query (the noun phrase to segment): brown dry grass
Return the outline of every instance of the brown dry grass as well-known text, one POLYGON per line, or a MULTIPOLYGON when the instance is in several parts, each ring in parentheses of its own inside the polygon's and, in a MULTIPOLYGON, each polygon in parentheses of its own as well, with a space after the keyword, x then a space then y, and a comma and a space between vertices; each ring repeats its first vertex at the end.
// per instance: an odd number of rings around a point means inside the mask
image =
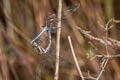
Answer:
MULTIPOLYGON (((37 53, 34 48, 30 46, 30 41, 37 35, 42 31, 44 23, 45 23, 45 19, 52 14, 55 13, 57 14, 58 8, 58 0, 1 0, 0 3, 0 80, 54 80, 55 64, 56 42, 56 33, 52 34, 52 45, 51 50, 49 54, 43 55, 37 54, 37 53)), ((102 29, 99 24, 103 25, 107 22, 104 22, 108 20, 112 17, 114 17, 118 18, 117 16, 113 16, 114 11, 116 12, 118 7, 117 7, 112 4, 105 1, 93 0, 63 0, 63 10, 65 10, 69 5, 73 5, 77 3, 80 4, 80 8, 65 20, 62 22, 61 35, 60 61, 59 80, 79 80, 80 78, 73 60, 69 44, 67 37, 70 35, 72 39, 73 46, 79 62, 83 75, 86 76, 88 75, 88 71, 89 69, 91 75, 95 77, 99 74, 100 70, 100 64, 99 59, 92 60, 92 62, 89 58, 88 59, 86 54, 91 50, 92 46, 89 45, 88 41, 79 31, 76 27, 79 26, 83 28, 84 29, 91 31, 92 35, 99 38, 105 36, 105 32, 102 29), (113 9, 114 6, 117 9, 113 9), (109 7, 110 4, 110 9, 109 7)), ((120 78, 119 58, 115 58, 117 59, 110 60, 109 64, 106 66, 105 71, 102 75, 100 79, 101 80, 119 80, 120 78)), ((104 54, 106 53, 105 46, 94 41, 90 42, 104 54)), ((117 31, 115 26, 109 33, 109 36, 115 39, 119 38, 119 34, 116 33, 120 31, 118 29, 117 31)), ((119 48, 118 50, 112 49, 111 46, 108 50, 110 54, 119 54, 119 48)), ((41 37, 43 38, 41 39, 47 39, 47 34, 46 32, 45 35, 41 37)), ((43 47, 47 45, 47 40, 43 43, 43 47)), ((98 54, 97 50, 94 54, 98 54)))

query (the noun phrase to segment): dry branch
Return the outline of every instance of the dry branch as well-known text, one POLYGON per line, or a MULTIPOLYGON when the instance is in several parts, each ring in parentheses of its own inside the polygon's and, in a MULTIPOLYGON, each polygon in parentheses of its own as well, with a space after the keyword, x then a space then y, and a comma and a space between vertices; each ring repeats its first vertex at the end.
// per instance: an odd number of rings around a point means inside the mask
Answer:
POLYGON ((79 66, 78 61, 73 48, 71 38, 69 35, 68 38, 71 49, 74 60, 77 68, 80 76, 82 79, 83 80, 85 80, 81 70, 79 66))
POLYGON ((99 43, 104 45, 105 47, 107 45, 113 48, 113 49, 117 49, 120 48, 120 41, 118 41, 114 39, 108 37, 106 41, 106 37, 103 37, 103 39, 95 37, 90 34, 90 31, 86 31, 82 29, 79 27, 76 28, 79 29, 82 34, 87 38, 92 41, 95 41, 99 42, 99 43))
POLYGON ((56 52, 56 64, 55 75, 54 80, 58 80, 59 76, 59 61, 60 47, 60 38, 61 28, 58 28, 60 27, 61 27, 61 23, 62 9, 62 0, 59 0, 58 14, 58 20, 59 18, 58 23, 58 27, 57 35, 57 39, 56 52))
MULTIPOLYGON (((112 47, 114 49, 120 48, 120 41, 118 41, 108 37, 108 33, 109 29, 110 29, 114 26, 110 25, 111 22, 119 23, 119 21, 118 20, 110 19, 107 23, 106 25, 105 23, 105 28, 103 25, 99 24, 102 29, 104 30, 106 35, 104 35, 106 36, 102 38, 98 38, 91 35, 89 31, 86 31, 82 29, 79 27, 76 28, 79 29, 82 34, 87 38, 92 41, 100 42, 98 43, 101 44, 105 46, 106 48, 106 55, 97 55, 95 54, 92 59, 92 60, 96 58, 101 58, 102 62, 100 64, 101 70, 97 77, 95 78, 89 75, 91 74, 88 74, 88 77, 83 77, 86 79, 99 80, 102 74, 103 73, 106 66, 110 58, 113 58, 120 57, 120 55, 110 55, 108 51, 108 46, 112 47)), ((97 49, 97 48, 93 46, 94 49, 102 54, 102 52, 97 49)))

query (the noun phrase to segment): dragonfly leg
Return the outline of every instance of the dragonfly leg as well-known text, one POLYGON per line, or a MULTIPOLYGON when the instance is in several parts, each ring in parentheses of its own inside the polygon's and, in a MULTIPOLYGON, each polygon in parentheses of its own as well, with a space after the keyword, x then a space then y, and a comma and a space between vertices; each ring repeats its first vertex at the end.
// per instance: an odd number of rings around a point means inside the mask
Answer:
POLYGON ((52 43, 51 40, 51 30, 49 28, 48 33, 48 44, 47 48, 44 48, 36 43, 34 43, 34 45, 37 51, 37 48, 41 54, 43 53, 44 54, 48 52, 50 48, 52 43))
POLYGON ((48 52, 50 48, 52 43, 51 40, 51 30, 48 30, 48 46, 45 50, 44 53, 47 53, 48 52))
POLYGON ((41 53, 44 53, 45 51, 45 49, 39 45, 37 43, 35 47, 36 51, 37 51, 41 53))
POLYGON ((48 30, 48 45, 46 49, 42 47, 39 45, 37 45, 37 47, 42 55, 43 52, 44 54, 48 52, 51 46, 51 42, 52 44, 51 39, 51 30, 48 30))
POLYGON ((42 31, 43 32, 39 32, 41 33, 31 41, 30 44, 32 46, 34 46, 34 44, 33 44, 42 34, 48 30, 48 28, 49 27, 45 26, 42 31))

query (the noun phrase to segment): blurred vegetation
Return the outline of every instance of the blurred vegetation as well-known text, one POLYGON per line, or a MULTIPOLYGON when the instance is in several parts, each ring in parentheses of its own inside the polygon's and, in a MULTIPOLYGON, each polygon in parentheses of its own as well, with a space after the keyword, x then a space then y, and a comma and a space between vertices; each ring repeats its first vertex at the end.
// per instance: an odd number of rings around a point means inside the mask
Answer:
MULTIPOLYGON (((56 33, 52 34, 52 46, 50 52, 47 54, 42 55, 37 52, 36 52, 34 48, 30 46, 30 41, 34 38, 42 31, 46 18, 55 13, 57 14, 58 4, 58 0, 0 0, 0 80, 53 80, 55 67, 56 37, 56 33)), ((63 0, 63 10, 65 10, 68 6, 76 4, 80 4, 80 8, 65 20, 63 21, 61 31, 61 44, 60 59, 61 57, 60 63, 60 67, 59 80, 80 80, 80 78, 75 65, 72 57, 71 52, 67 38, 68 34, 72 37, 73 45, 81 68, 84 75, 87 76, 88 70, 89 70, 92 76, 97 76, 97 75, 100 71, 100 63, 98 59, 93 60, 91 61, 87 56, 87 54, 98 54, 98 52, 94 51, 94 50, 89 43, 89 39, 88 41, 76 28, 76 26, 79 26, 86 30, 92 31, 91 32, 91 34, 95 36, 100 38, 104 36, 105 32, 100 28, 99 24, 104 25, 110 18, 120 19, 120 1, 118 0, 63 0)), ((109 63, 105 69, 105 71, 102 75, 100 79, 101 80, 120 80, 120 63, 119 58, 116 58, 111 60, 110 59, 109 63)), ((109 37, 119 40, 120 34, 120 30, 119 26, 120 24, 114 24, 114 26, 109 32, 109 37)), ((102 52, 105 54, 105 47, 102 45, 93 41, 91 41, 92 44, 102 52)), ((119 54, 120 50, 115 50, 111 48, 109 48, 109 53, 112 54, 119 54)), ((46 41, 41 45, 46 46, 47 44, 47 33, 41 38, 46 41)))

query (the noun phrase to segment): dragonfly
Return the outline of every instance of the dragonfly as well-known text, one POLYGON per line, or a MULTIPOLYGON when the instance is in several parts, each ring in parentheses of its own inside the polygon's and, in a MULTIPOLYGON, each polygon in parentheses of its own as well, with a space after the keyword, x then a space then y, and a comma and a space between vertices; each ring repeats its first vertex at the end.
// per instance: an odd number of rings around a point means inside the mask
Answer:
MULTIPOLYGON (((40 33, 40 34, 37 35, 30 43, 30 45, 37 48, 40 52, 41 53, 47 53, 50 49, 52 43, 51 38, 51 34, 53 33, 58 29, 57 24, 59 20, 56 14, 54 14, 52 15, 46 19, 46 21, 43 29, 40 33), (46 32, 48 32, 48 46, 45 48, 44 48, 35 42, 46 32)), ((79 4, 75 4, 75 5, 68 7, 67 10, 64 11, 62 15, 61 20, 64 20, 65 19, 78 9, 80 5, 79 4)))

